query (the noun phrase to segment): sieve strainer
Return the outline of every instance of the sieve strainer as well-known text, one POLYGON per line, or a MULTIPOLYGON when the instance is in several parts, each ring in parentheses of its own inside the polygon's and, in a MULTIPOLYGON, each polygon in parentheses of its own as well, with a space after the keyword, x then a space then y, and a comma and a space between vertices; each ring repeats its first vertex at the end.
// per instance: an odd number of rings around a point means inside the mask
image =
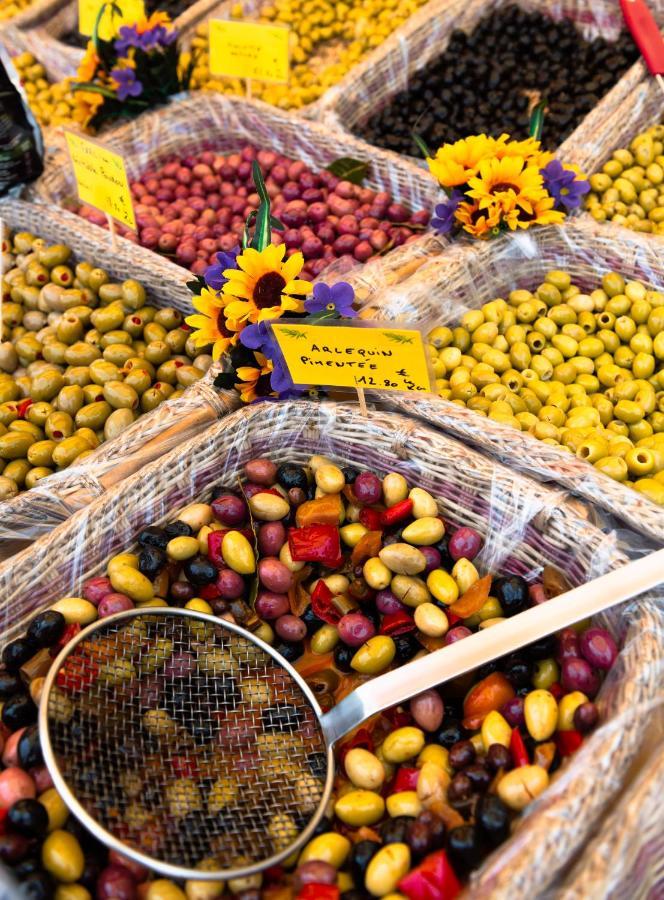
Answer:
POLYGON ((56 787, 73 814, 101 841, 156 871, 175 878, 226 879, 252 874, 283 860, 310 838, 328 806, 334 779, 333 745, 367 718, 435 686, 655 586, 664 577, 664 549, 366 683, 324 715, 303 678, 271 647, 233 624, 194 611, 167 607, 128 611, 97 621, 80 632, 58 655, 45 680, 39 715, 42 750, 56 787))

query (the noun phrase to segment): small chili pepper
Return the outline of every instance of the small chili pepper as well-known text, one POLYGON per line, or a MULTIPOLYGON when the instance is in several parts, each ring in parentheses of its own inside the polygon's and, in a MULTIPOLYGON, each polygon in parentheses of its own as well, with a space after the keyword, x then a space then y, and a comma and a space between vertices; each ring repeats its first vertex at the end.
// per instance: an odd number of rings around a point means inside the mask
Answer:
POLYGON ((288 534, 289 547, 292 559, 297 562, 317 562, 329 568, 337 568, 343 563, 343 556, 341 552, 339 530, 337 526, 317 524, 313 524, 299 528, 290 528, 288 534))
POLYGON ((461 891, 461 885, 443 849, 427 856, 419 866, 408 873, 398 884, 399 891, 406 895, 410 900, 453 900, 461 891))
POLYGON ((510 741, 510 751, 514 767, 518 767, 528 765, 530 761, 526 747, 521 734, 518 728, 513 728, 510 741))
POLYGON ((416 627, 414 620, 404 610, 400 610, 383 616, 380 629, 381 634, 392 636, 396 636, 408 633, 414 631, 416 627))
POLYGON ((573 730, 557 731, 554 739, 559 753, 563 757, 570 756, 580 747, 583 742, 583 737, 580 732, 573 730))
POLYGON ((390 793, 398 793, 404 791, 416 791, 418 778, 420 773, 420 769, 401 766, 398 770, 391 786, 390 793))
POLYGON ((25 419, 26 414, 29 408, 35 402, 30 398, 26 398, 18 403, 16 408, 19 419, 25 419))
POLYGON ((307 883, 296 896, 296 900, 339 900, 340 896, 340 890, 336 885, 332 885, 320 883, 307 883))
POLYGON ((367 507, 360 509, 359 518, 360 523, 370 531, 377 531, 381 530, 382 515, 381 511, 367 507))
POLYGON ((335 625, 339 622, 342 617, 342 613, 336 608, 333 602, 334 596, 332 592, 321 578, 316 585, 311 595, 311 606, 315 615, 320 619, 328 624, 335 625))
POLYGON ((411 516, 413 505, 413 501, 407 498, 397 503, 393 506, 381 513, 381 525, 384 527, 389 527, 404 521, 411 516))
POLYGON ((372 753, 374 752, 374 743, 371 734, 367 728, 360 728, 353 736, 340 747, 338 753, 341 767, 343 765, 345 757, 350 750, 357 748, 364 749, 372 753))
POLYGON ((224 535, 226 534, 226 530, 221 531, 214 531, 209 533, 207 541, 208 545, 208 558, 214 565, 220 568, 225 566, 221 550, 224 535))

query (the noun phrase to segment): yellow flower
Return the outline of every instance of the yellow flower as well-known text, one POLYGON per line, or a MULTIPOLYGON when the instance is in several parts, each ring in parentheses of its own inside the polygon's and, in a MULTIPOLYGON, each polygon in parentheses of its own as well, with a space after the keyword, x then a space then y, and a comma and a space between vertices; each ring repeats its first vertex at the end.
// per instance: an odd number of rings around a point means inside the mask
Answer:
POLYGON ((496 202, 500 203, 506 212, 520 206, 530 212, 532 208, 532 203, 547 196, 539 169, 535 166, 527 166, 523 158, 509 156, 502 159, 493 158, 480 163, 478 175, 470 179, 468 195, 478 201, 480 208, 492 206, 496 202))
POLYGON ((301 253, 297 252, 284 261, 285 245, 270 245, 260 252, 248 247, 236 258, 238 269, 227 269, 223 274, 228 280, 221 290, 232 298, 228 304, 227 315, 241 323, 261 321, 280 317, 285 312, 303 312, 304 306, 300 296, 308 294, 314 289, 310 282, 296 279, 305 263, 301 253))
POLYGON ((228 298, 207 288, 203 288, 200 295, 193 298, 192 303, 198 313, 187 317, 185 321, 194 330, 191 337, 196 347, 201 347, 212 344, 212 357, 216 362, 230 346, 237 343, 239 326, 237 322, 226 318, 228 302, 228 298))
POLYGON ((235 384, 235 388, 240 394, 242 402, 248 403, 254 400, 259 396, 265 396, 270 393, 269 381, 265 382, 265 378, 269 376, 272 370, 272 362, 259 352, 254 351, 254 355, 258 365, 254 367, 250 366, 245 366, 237 368, 237 375, 241 382, 235 384), (264 379, 263 384, 261 386, 267 389, 258 393, 260 379, 264 379))
POLYGON ((501 205, 495 202, 484 208, 480 208, 479 203, 464 203, 460 203, 455 214, 456 220, 461 223, 464 230, 476 237, 487 236, 489 232, 500 224, 502 209, 501 205))
POLYGON ((137 33, 141 34, 159 25, 170 27, 171 21, 169 14, 158 10, 153 12, 149 18, 144 18, 138 21, 135 26, 137 33))
POLYGON ((510 141, 508 134, 503 134, 496 140, 495 153, 495 158, 500 159, 508 157, 521 157, 530 161, 531 157, 537 157, 540 153, 540 142, 534 138, 530 137, 522 141, 510 141))
POLYGON ((533 201, 529 210, 517 207, 505 212, 503 218, 511 230, 518 228, 526 229, 532 225, 542 225, 561 224, 565 218, 565 211, 552 209, 556 200, 548 195, 544 197, 533 201))
POLYGON ((92 42, 88 42, 87 48, 78 68, 77 75, 78 79, 84 82, 88 82, 93 79, 97 68, 100 62, 92 42))
POLYGON ((435 158, 427 157, 427 163, 432 174, 443 187, 451 187, 464 184, 477 172, 480 162, 493 156, 495 151, 495 140, 484 135, 477 135, 460 140, 452 144, 447 144, 438 149, 435 158))
POLYGON ((73 119, 84 127, 88 126, 90 122, 104 102, 104 97, 100 94, 94 91, 74 90, 74 105, 73 119))

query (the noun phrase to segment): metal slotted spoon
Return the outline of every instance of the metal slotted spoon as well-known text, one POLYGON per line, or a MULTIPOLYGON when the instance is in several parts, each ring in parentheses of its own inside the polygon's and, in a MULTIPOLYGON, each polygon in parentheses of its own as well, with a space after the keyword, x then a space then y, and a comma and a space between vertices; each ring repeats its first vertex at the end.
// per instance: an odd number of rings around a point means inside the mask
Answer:
POLYGON ((194 611, 167 607, 123 612, 98 621, 81 631, 59 654, 46 677, 39 712, 40 735, 44 758, 56 787, 71 811, 102 842, 160 873, 177 878, 220 880, 254 874, 285 859, 310 839, 330 800, 334 775, 333 745, 367 718, 428 689, 656 586, 664 577, 664 549, 360 686, 324 716, 305 680, 273 648, 233 624, 194 611))

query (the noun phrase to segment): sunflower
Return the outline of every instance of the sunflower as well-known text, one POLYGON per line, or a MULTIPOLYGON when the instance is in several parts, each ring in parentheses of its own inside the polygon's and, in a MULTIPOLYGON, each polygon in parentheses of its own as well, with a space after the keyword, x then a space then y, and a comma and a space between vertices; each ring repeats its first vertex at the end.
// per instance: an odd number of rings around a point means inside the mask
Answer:
POLYGON ((481 161, 493 157, 495 150, 495 140, 484 135, 477 135, 460 140, 452 144, 443 145, 437 152, 435 158, 427 157, 427 163, 432 174, 443 187, 452 187, 464 184, 476 173, 481 161))
POLYGON ((537 157, 541 153, 540 148, 540 141, 532 137, 526 139, 521 141, 509 140, 509 135, 503 133, 496 141, 494 154, 497 159, 503 159, 509 157, 522 157, 530 162, 532 157, 537 157))
POLYGON ((223 285, 222 292, 232 298, 228 304, 227 315, 238 322, 256 322, 280 317, 285 311, 304 312, 304 306, 301 298, 314 290, 310 282, 296 279, 304 264, 304 257, 299 251, 284 261, 286 246, 269 244, 262 252, 248 247, 236 259, 237 268, 224 270, 224 276, 229 280, 223 285))
POLYGON ((496 202, 482 209, 477 201, 473 204, 464 202, 458 205, 455 215, 456 221, 460 223, 465 231, 476 237, 488 236, 489 232, 498 227, 501 221, 502 209, 501 205, 496 202))
POLYGON ((239 326, 237 322, 227 318, 228 299, 208 288, 203 288, 200 295, 193 297, 192 303, 198 313, 187 317, 185 321, 194 330, 191 337, 196 347, 201 347, 213 344, 212 355, 216 362, 228 348, 237 343, 239 326))
POLYGON ((532 201, 528 210, 516 207, 509 211, 504 213, 504 220, 512 231, 518 228, 526 229, 532 225, 544 225, 559 224, 563 222, 565 217, 565 211, 554 209, 555 198, 548 196, 532 201))
POLYGON ((470 179, 467 195, 478 201, 481 208, 490 207, 497 201, 507 213, 519 205, 528 211, 532 209, 532 203, 547 196, 540 170, 535 166, 527 165, 522 157, 510 157, 502 159, 493 159, 481 161, 478 175, 470 179))
POLYGON ((136 27, 137 33, 141 34, 158 26, 171 26, 171 19, 168 13, 158 10, 153 12, 149 18, 144 18, 136 22, 136 27))
POLYGON ((241 381, 234 386, 240 394, 242 402, 249 403, 261 396, 266 396, 271 393, 270 380, 270 375, 272 371, 272 362, 260 352, 254 352, 257 366, 241 366, 236 371, 237 376, 241 381))

